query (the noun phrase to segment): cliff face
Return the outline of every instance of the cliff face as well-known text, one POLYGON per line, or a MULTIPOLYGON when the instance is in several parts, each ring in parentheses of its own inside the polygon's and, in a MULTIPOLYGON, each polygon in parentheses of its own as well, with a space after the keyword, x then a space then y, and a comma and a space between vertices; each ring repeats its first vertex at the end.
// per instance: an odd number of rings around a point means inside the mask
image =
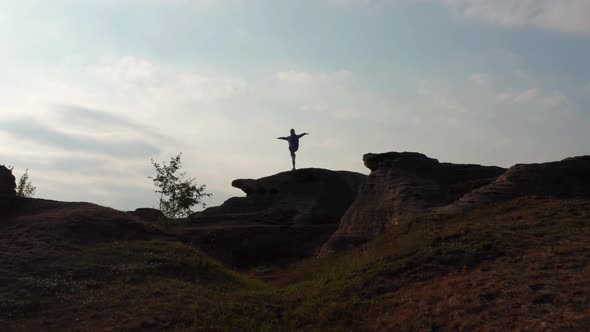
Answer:
POLYGON ((312 168, 280 173, 275 175, 258 179, 242 179, 233 181, 232 186, 239 188, 245 192, 247 196, 230 198, 221 206, 213 207, 192 215, 188 223, 176 228, 177 234, 187 241, 193 242, 209 254, 229 264, 242 267, 255 265, 285 263, 315 254, 319 248, 338 227, 341 218, 355 198, 359 187, 365 180, 367 176, 357 173, 312 168))
POLYGON ((565 198, 590 196, 590 156, 580 156, 566 159, 561 161, 535 164, 519 164, 512 167, 494 181, 465 195, 452 204, 436 211, 442 213, 454 213, 520 197, 527 196, 552 197, 565 198))
POLYGON ((475 189, 489 184, 506 170, 502 168, 493 166, 468 165, 441 163, 437 160, 416 152, 391 152, 380 154, 366 154, 363 158, 365 165, 372 171, 367 180, 360 188, 357 198, 343 217, 339 228, 322 248, 321 255, 357 244, 362 243, 384 232, 393 226, 403 224, 438 207, 448 205, 467 193, 475 189))

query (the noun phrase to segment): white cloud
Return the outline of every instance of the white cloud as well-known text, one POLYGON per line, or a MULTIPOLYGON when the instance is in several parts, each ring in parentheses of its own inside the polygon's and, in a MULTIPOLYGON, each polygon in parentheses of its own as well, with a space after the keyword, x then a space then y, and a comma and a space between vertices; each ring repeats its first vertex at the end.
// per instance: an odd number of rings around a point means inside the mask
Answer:
POLYGON ((508 92, 503 92, 496 95, 495 100, 499 103, 509 103, 513 98, 513 94, 508 92))
POLYGON ((287 71, 281 71, 276 73, 275 76, 277 80, 287 82, 300 83, 307 84, 311 82, 313 78, 312 77, 310 73, 298 71, 289 70, 287 71))
POLYGON ((324 113, 328 111, 329 110, 326 106, 318 104, 306 104, 301 107, 301 110, 306 111, 308 111, 318 113, 324 113))
MULTIPOLYGON (((434 80, 423 80, 418 83, 417 90, 418 94, 430 103, 434 109, 453 112, 465 112, 466 108, 458 100, 458 98, 449 91, 449 87, 444 86, 441 83, 434 80)), ((487 75, 484 74, 477 74, 475 80, 480 80, 487 75)), ((473 74, 468 80, 474 82, 473 74)))
POLYGON ((289 70, 285 70, 274 73, 275 81, 273 85, 275 89, 275 93, 278 93, 286 99, 298 104, 301 111, 325 115, 337 120, 348 120, 358 118, 362 115, 362 111, 368 101, 366 89, 359 88, 352 73, 346 70, 342 70, 331 72, 312 72, 289 70))
POLYGON ((135 57, 121 57, 123 58, 105 60, 102 64, 90 66, 88 69, 91 73, 95 74, 100 77, 111 80, 125 87, 129 85, 155 80, 155 68, 154 64, 147 60, 134 58, 135 57))
POLYGON ((312 73, 304 71, 288 70, 283 71, 279 71, 275 73, 275 78, 279 81, 296 83, 303 84, 328 82, 329 83, 341 83, 351 79, 353 79, 353 74, 349 71, 345 70, 341 70, 332 72, 322 72, 312 73))
POLYGON ((332 114, 335 118, 340 119, 354 119, 359 118, 363 115, 360 111, 352 109, 342 108, 340 109, 336 109, 332 114))
POLYGON ((462 15, 470 19, 478 19, 489 23, 508 27, 533 26, 544 29, 565 32, 586 33, 590 33, 590 1, 586 0, 441 0, 445 3, 455 9, 462 15))
POLYGON ((131 2, 133 1, 139 4, 152 3, 162 4, 168 6, 177 6, 193 8, 205 8, 216 5, 222 5, 227 4, 235 6, 241 6, 248 0, 127 0, 124 2, 131 2))
POLYGON ((557 109, 566 105, 568 101, 568 98, 558 91, 554 91, 550 93, 544 93, 538 88, 531 88, 526 90, 515 93, 507 92, 503 92, 496 95, 496 101, 500 103, 514 105, 525 105, 545 109, 557 109))
MULTIPOLYGON (((38 180, 38 194, 42 197, 65 200, 84 200, 121 208, 128 208, 151 205, 151 193, 142 191, 148 182, 146 171, 150 158, 163 159, 181 151, 185 152, 185 165, 188 171, 196 165, 204 165, 204 160, 226 151, 216 151, 216 144, 209 144, 223 132, 233 132, 238 125, 218 112, 219 104, 238 97, 247 89, 246 80, 233 76, 210 71, 164 64, 136 57, 107 58, 82 70, 73 68, 74 73, 58 70, 45 71, 27 78, 26 84, 13 84, 8 91, 0 92, 0 110, 5 127, 0 133, 4 143, 0 148, 0 157, 18 167, 28 167, 38 180), (75 109, 65 114, 58 109, 64 105, 75 109), (26 130, 17 132, 11 126, 14 122, 26 130), (127 179, 115 188, 112 182, 122 178, 127 179), (138 148, 147 148, 147 154, 139 156, 138 148), (69 168, 67 160, 74 160, 77 167, 69 168), (36 126, 29 126, 27 119, 35 119, 36 126), (18 153, 23 149, 31 153, 27 154, 18 153), (73 172, 78 175, 75 179, 69 175, 73 172), (100 190, 88 189, 104 187, 100 190)), ((216 179, 225 168, 218 165, 199 172, 190 172, 200 179, 204 177, 216 179)), ((227 192, 227 180, 206 182, 213 192, 227 192)), ((214 197, 216 203, 226 197, 214 197)))
POLYGON ((88 68, 88 72, 105 82, 112 84, 117 88, 123 90, 127 95, 131 93, 140 94, 140 98, 144 99, 149 98, 152 103, 168 103, 209 102, 232 97, 244 91, 246 87, 245 81, 239 78, 215 73, 203 73, 184 68, 162 64, 156 64, 148 60, 131 57, 121 57, 123 58, 108 59, 99 64, 88 68))
POLYGON ((327 105, 315 104, 308 104, 301 106, 301 110, 321 114, 327 114, 336 119, 343 120, 353 119, 361 117, 362 113, 354 109, 340 108, 337 107, 333 108, 327 105))
MULTIPOLYGON (((290 128, 308 132, 298 159, 300 167, 319 167, 366 171, 360 160, 362 154, 370 151, 415 150, 445 159, 466 162, 506 163, 528 147, 514 143, 525 130, 511 126, 527 126, 531 117, 549 129, 560 121, 561 112, 543 112, 549 109, 560 109, 570 101, 562 94, 528 77, 518 79, 511 71, 505 74, 478 72, 461 80, 433 79, 421 82, 418 93, 412 94, 381 86, 381 90, 373 88, 361 76, 346 70, 332 72, 287 68, 272 71, 247 79, 228 73, 161 63, 137 57, 105 58, 84 69, 61 75, 56 71, 41 72, 40 77, 21 87, 20 92, 0 90, 0 109, 4 119, 8 108, 13 109, 9 116, 18 117, 22 112, 57 132, 93 138, 77 149, 61 149, 38 140, 24 142, 0 130, 0 157, 20 167, 30 167, 32 176, 37 176, 40 195, 48 198, 84 200, 121 208, 133 208, 153 204, 149 187, 149 156, 142 160, 103 153, 96 148, 88 153, 81 151, 97 140, 103 142, 144 140, 158 148, 161 153, 152 157, 162 161, 181 151, 187 172, 205 184, 216 195, 206 202, 210 205, 219 204, 230 195, 242 195, 228 185, 235 178, 267 176, 290 167, 290 160, 284 142, 274 139, 287 134, 290 128), (60 113, 55 110, 55 102, 80 107, 70 112, 60 113), (482 147, 499 149, 495 155, 482 147), (127 179, 118 188, 116 181, 120 178, 127 179), (158 134, 172 138, 162 140, 158 134)), ((64 138, 52 132, 54 142, 64 138)), ((526 158, 537 156, 533 150, 526 158)))
POLYGON ((470 87, 461 87, 470 98, 466 98, 461 94, 453 92, 453 87, 437 86, 432 82, 424 82, 418 87, 418 91, 431 100, 442 109, 452 110, 478 109, 477 103, 467 106, 457 100, 471 99, 490 106, 500 104, 504 107, 508 105, 534 109, 553 110, 558 110, 567 106, 571 101, 559 90, 538 87, 546 85, 541 81, 535 79, 522 69, 518 68, 504 73, 476 73, 469 76, 470 87))
POLYGON ((0 148, 0 157, 20 167, 28 167, 39 181, 39 196, 61 200, 84 200, 126 209, 151 205, 151 195, 144 192, 147 181, 146 167, 150 157, 163 161, 182 150, 187 172, 206 184, 216 195, 207 201, 209 205, 222 203, 232 190, 229 184, 235 178, 265 176, 289 166, 287 150, 275 137, 286 134, 291 126, 312 133, 310 143, 316 140, 322 144, 309 146, 299 160, 300 165, 365 170, 358 160, 364 149, 348 156, 334 152, 329 159, 316 157, 330 149, 335 150, 360 144, 353 136, 340 139, 338 131, 356 124, 353 120, 360 119, 364 110, 379 110, 378 98, 357 84, 352 73, 344 70, 332 72, 280 70, 248 80, 229 74, 156 62, 150 59, 135 57, 109 57, 81 69, 45 71, 28 78, 26 84, 12 86, 10 92, 0 92, 0 109, 4 119, 13 118, 16 122, 7 122, 0 135, 4 143, 0 148), (153 154, 133 158, 122 154, 126 143, 135 146, 154 146, 153 154), (13 130, 12 123, 25 127, 26 133, 13 130), (118 178, 128 179, 117 188, 113 180, 118 178), (37 127, 29 128, 26 119, 35 119, 37 127), (38 137, 41 126, 48 140, 38 137), (102 147, 107 147, 117 153, 115 157, 102 147), (324 163, 311 163, 313 156, 324 163), (121 146, 113 146, 108 142, 121 142, 121 146), (70 172, 75 172, 77 177, 68 177, 70 172), (348 166, 338 160, 349 160, 348 166), (315 109, 304 105, 319 105, 315 109), (74 160, 70 168, 67 160, 74 160), (337 120, 339 126, 330 126, 337 120), (22 149, 31 153, 21 154, 22 149))
POLYGON ((533 88, 522 92, 517 95, 512 99, 511 103, 518 104, 525 104, 535 100, 540 96, 540 92, 538 88, 533 88))
POLYGON ((547 95, 542 96, 540 100, 541 105, 549 109, 556 109, 561 107, 565 107, 569 101, 567 97, 560 92, 559 91, 555 91, 547 95))
POLYGON ((327 0, 329 4, 336 5, 334 6, 348 7, 352 7, 365 6, 370 4, 374 2, 374 0, 327 0))
POLYGON ((482 73, 476 73, 471 75, 470 80, 475 84, 481 86, 487 85, 491 83, 491 78, 489 75, 482 73))
POLYGON ((530 81, 531 79, 531 78, 527 72, 521 69, 517 69, 513 71, 513 76, 517 79, 523 81, 530 81))
MULTIPOLYGON (((587 118, 576 101, 543 80, 536 80, 533 75, 526 80, 515 77, 512 72, 483 73, 490 77, 491 84, 482 86, 474 84, 471 75, 462 80, 450 80, 446 77, 432 77, 417 84, 417 96, 412 105, 414 115, 420 119, 419 125, 411 127, 405 135, 411 135, 411 140, 394 143, 403 146, 418 146, 417 150, 435 157, 444 150, 444 160, 455 162, 471 162, 509 166, 519 162, 540 162, 560 159, 569 156, 587 153, 587 148, 583 142, 590 139, 587 118)), ((398 131, 407 130, 402 126, 398 131)))

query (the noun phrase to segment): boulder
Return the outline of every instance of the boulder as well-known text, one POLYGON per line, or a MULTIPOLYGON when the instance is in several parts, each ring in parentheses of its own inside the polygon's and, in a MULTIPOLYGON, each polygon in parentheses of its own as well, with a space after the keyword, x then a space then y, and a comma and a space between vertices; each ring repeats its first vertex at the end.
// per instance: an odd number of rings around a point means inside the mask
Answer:
POLYGON ((11 170, 4 166, 0 164, 0 214, 5 214, 11 210, 13 206, 16 196, 16 180, 11 170))
POLYGON ((357 198, 343 217, 340 226, 321 250, 322 255, 365 242, 395 226, 404 224, 438 207, 446 206, 472 190, 489 184, 506 170, 500 167, 464 164, 441 163, 437 160, 415 152, 390 152, 379 154, 367 154, 363 156, 364 165, 372 171, 367 180, 360 188, 357 198))
POLYGON ((232 186, 241 189, 247 196, 230 198, 220 206, 212 207, 191 216, 188 223, 177 227, 176 232, 182 238, 197 245, 203 250, 214 257, 228 264, 241 267, 282 264, 298 259, 316 254, 318 249, 338 227, 341 218, 355 198, 359 187, 367 177, 359 173, 310 168, 286 172, 258 179, 240 179, 232 182, 232 186))
POLYGON ((160 210, 152 208, 139 208, 134 211, 127 211, 127 213, 132 215, 135 216, 141 220, 145 222, 152 223, 157 223, 166 218, 165 217, 164 215, 160 210))

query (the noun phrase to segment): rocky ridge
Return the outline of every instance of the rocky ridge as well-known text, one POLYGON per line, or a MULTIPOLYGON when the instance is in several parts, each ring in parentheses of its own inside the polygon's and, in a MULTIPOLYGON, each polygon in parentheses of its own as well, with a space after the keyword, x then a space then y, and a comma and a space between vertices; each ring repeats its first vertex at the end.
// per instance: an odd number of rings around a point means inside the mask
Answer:
POLYGON ((363 159, 365 164, 371 171, 367 181, 361 188, 358 197, 344 216, 339 228, 322 248, 321 255, 326 254, 365 242, 395 226, 405 224, 418 217, 426 215, 433 216, 455 214, 497 203, 527 196, 558 198, 590 197, 590 156, 581 156, 569 158, 560 161, 534 164, 518 164, 506 170, 501 167, 473 165, 461 165, 439 162, 422 154, 411 152, 391 152, 380 154, 366 154, 363 159))
POLYGON ((583 197, 590 197, 590 156, 577 156, 554 162, 530 164, 518 164, 512 167, 491 183, 466 194, 452 204, 436 211, 440 213, 457 213, 495 203, 520 197, 529 196, 564 198, 583 197))

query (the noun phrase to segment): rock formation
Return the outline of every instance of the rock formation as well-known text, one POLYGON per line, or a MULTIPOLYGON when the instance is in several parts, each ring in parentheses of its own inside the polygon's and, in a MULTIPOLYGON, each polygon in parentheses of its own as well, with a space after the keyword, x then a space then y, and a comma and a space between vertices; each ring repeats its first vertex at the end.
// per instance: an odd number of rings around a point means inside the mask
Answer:
POLYGON ((506 171, 502 168, 493 166, 468 165, 445 163, 441 163, 437 160, 416 152, 391 152, 380 154, 366 154, 362 159, 371 172, 366 182, 361 187, 357 198, 343 217, 340 226, 323 247, 321 253, 326 254, 333 251, 364 242, 394 226, 406 223, 415 218, 428 212, 437 207, 448 205, 470 191, 488 184, 506 171))
POLYGON ((7 213, 12 207, 16 196, 16 180, 11 170, 0 164, 0 215, 7 213))
POLYGON ((145 222, 152 223, 157 223, 166 218, 165 217, 164 215, 160 210, 152 208, 139 208, 134 211, 127 211, 127 213, 136 217, 145 222))
POLYGON ((211 255, 229 264, 242 267, 255 265, 284 263, 315 254, 318 249, 338 227, 341 218, 355 198, 359 187, 367 176, 358 173, 309 168, 290 172, 285 172, 259 179, 242 179, 233 181, 231 185, 244 191, 247 196, 230 198, 220 206, 210 208, 192 215, 188 224, 179 226, 176 230, 180 237, 195 244, 211 255))
POLYGON ((451 205, 437 210, 442 213, 454 213, 483 206, 497 202, 524 196, 559 197, 590 197, 590 156, 580 156, 566 159, 561 161, 535 164, 516 164, 490 184, 475 190, 465 195, 451 205))

